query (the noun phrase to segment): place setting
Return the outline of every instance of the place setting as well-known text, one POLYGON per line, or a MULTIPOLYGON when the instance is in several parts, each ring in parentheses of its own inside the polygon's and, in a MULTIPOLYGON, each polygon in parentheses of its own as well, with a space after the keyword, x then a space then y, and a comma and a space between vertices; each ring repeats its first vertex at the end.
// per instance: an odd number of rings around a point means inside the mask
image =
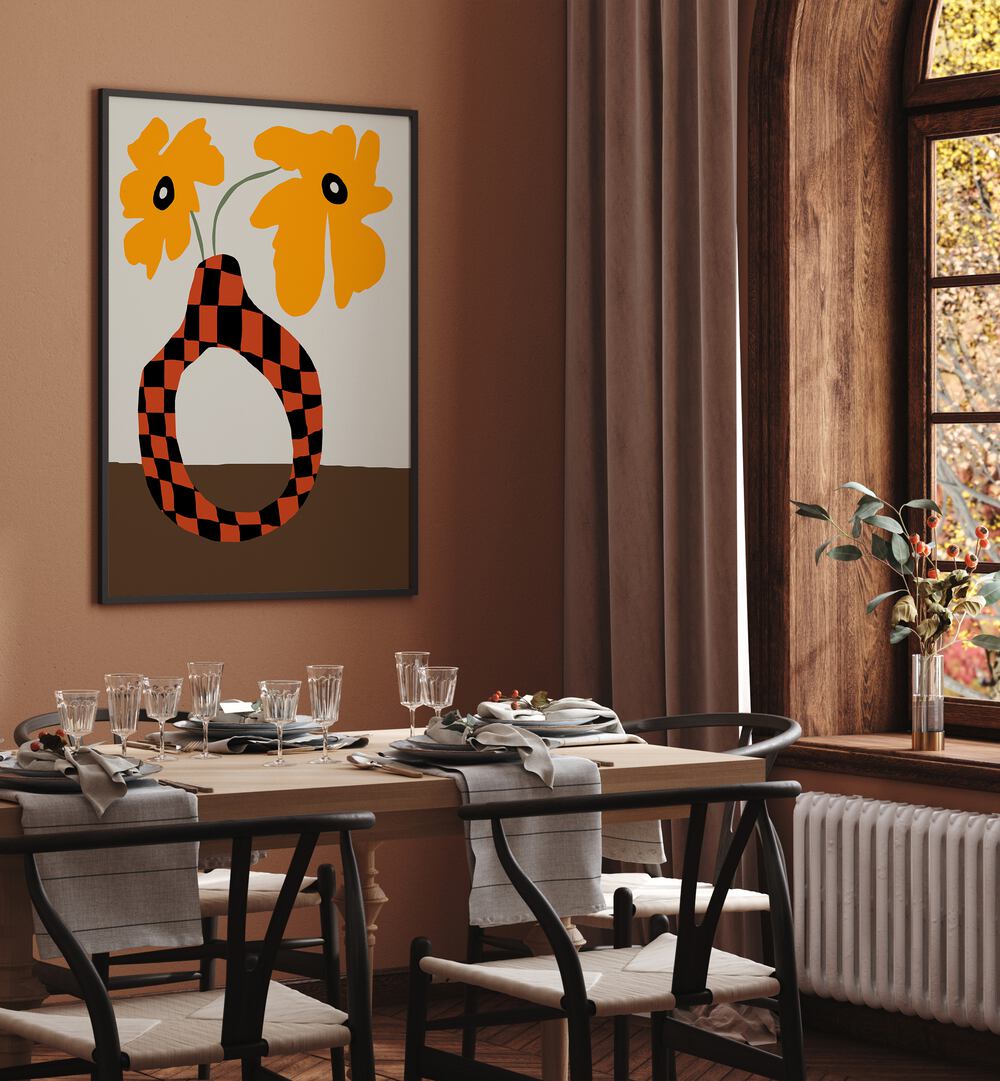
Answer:
POLYGON ((551 778, 550 749, 644 742, 639 736, 626 733, 615 711, 588 698, 568 697, 552 700, 544 690, 523 696, 517 689, 507 695, 498 690, 478 705, 474 714, 464 715, 452 708, 458 679, 458 667, 430 665, 428 652, 402 652, 395 654, 400 701, 410 714, 410 736, 392 741, 382 758, 415 764, 472 765, 512 763, 520 759, 527 770, 551 778), (434 710, 423 733, 416 732, 415 713, 422 706, 434 710))
POLYGON ((145 747, 159 747, 155 760, 166 761, 174 753, 189 753, 196 761, 234 754, 257 754, 269 756, 268 766, 288 766, 290 754, 308 752, 319 755, 308 764, 327 765, 334 763, 331 750, 367 746, 369 736, 359 733, 334 734, 331 730, 339 719, 343 677, 343 665, 306 665, 306 684, 311 713, 297 713, 304 681, 293 679, 259 679, 256 700, 220 699, 224 662, 188 662, 188 677, 191 693, 191 711, 185 714, 177 711, 177 700, 166 704, 156 716, 161 725, 157 743, 144 743, 145 747), (170 723, 171 731, 165 732, 165 723, 170 723))

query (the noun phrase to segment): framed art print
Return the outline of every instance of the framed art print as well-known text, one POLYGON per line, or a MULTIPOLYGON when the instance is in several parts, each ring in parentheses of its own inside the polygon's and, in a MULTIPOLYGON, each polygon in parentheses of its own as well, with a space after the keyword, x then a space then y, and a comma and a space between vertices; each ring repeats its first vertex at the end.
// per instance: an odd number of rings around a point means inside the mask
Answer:
POLYGON ((414 593, 416 589, 416 115, 412 111, 105 90, 100 93, 101 390, 101 602, 110 603, 414 593))

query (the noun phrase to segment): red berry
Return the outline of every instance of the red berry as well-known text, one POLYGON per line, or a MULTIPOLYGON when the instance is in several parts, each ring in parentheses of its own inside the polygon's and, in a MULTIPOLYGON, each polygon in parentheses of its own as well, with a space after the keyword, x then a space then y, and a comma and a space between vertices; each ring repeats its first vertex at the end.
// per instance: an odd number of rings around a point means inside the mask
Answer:
POLYGON ((498 702, 503 698, 502 691, 496 690, 491 696, 491 701, 498 702))
POLYGON ((32 742, 30 745, 30 750, 37 752, 42 750, 42 744, 37 740, 32 742))
POLYGON ((947 545, 946 551, 947 555, 951 558, 957 557, 959 553, 959 549, 957 545, 953 544, 947 545))
POLYGON ((933 579, 938 579, 938 572, 936 568, 932 567, 927 570, 926 578, 933 579))
POLYGON ((977 544, 980 549, 987 548, 989 545, 989 541, 988 537, 980 536, 977 541, 977 544))
POLYGON ((911 533, 908 537, 909 542, 913 545, 917 545, 920 540, 919 534, 915 533, 911 533))
POLYGON ((987 537, 989 532, 987 527, 984 525, 980 525, 976 527, 975 532, 978 537, 987 537))
POLYGON ((964 560, 965 565, 970 571, 976 568, 978 561, 971 553, 967 553, 964 560))
POLYGON ((512 698, 516 700, 520 699, 522 693, 516 689, 512 691, 512 698))
POLYGON ((931 513, 927 519, 928 525, 931 529, 935 529, 937 527, 941 520, 940 516, 935 513, 931 513))

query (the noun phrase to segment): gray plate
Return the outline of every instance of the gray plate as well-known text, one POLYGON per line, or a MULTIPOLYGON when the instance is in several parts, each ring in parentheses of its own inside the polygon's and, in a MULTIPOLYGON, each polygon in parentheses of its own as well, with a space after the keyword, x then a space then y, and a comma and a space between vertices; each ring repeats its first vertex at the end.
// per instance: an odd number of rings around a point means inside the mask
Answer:
MULTIPOLYGON (((272 723, 255 721, 249 722, 218 721, 209 722, 209 739, 222 739, 242 735, 270 736, 276 738, 276 729, 272 723)), ((292 722, 284 726, 284 734, 286 738, 319 730, 319 726, 312 720, 292 722)), ((202 732, 201 722, 187 720, 175 721, 173 726, 182 731, 195 733, 200 736, 202 732)))
POLYGON ((413 740, 407 739, 391 742, 390 747, 398 753, 398 757, 422 761, 438 761, 448 764, 488 764, 515 761, 520 757, 515 749, 497 749, 479 750, 471 749, 466 745, 443 744, 424 737, 417 737, 413 740))
MULTIPOLYGON (((56 771, 42 771, 25 769, 17 765, 16 761, 11 758, 0 762, 0 788, 11 790, 45 793, 71 793, 80 791, 80 786, 75 776, 66 776, 56 771)), ((156 763, 135 761, 139 767, 138 771, 124 777, 126 784, 159 772, 162 767, 156 763)))

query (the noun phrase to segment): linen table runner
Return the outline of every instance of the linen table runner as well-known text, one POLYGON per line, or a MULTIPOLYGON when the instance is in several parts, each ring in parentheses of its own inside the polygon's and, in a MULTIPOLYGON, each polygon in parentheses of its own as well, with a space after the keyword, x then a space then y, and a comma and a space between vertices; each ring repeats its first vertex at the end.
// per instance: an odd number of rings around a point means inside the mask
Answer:
MULTIPOLYGON (((175 844, 40 854, 35 858, 44 889, 60 916, 88 952, 101 953, 127 949, 195 945, 202 942, 196 867, 199 847, 195 841, 175 844)), ((24 835, 58 834, 110 826, 147 825, 197 821, 197 801, 193 795, 148 781, 137 781, 128 787, 128 795, 112 804, 100 818, 83 795, 0 791, 0 798, 20 804, 21 820, 24 835)), ((46 960, 61 954, 35 914, 35 929, 39 955, 46 960)))
MULTIPOLYGON (((531 695, 520 700, 528 705, 514 709, 509 701, 483 701, 477 707, 477 715, 515 726, 530 721, 558 722, 586 730, 586 734, 579 736, 547 736, 541 728, 536 730, 548 747, 568 749, 573 747, 647 742, 638 736, 627 734, 614 710, 591 699, 566 696, 548 704, 543 711, 533 708, 531 695)), ((603 831, 603 857, 619 861, 644 865, 661 864, 666 860, 660 821, 652 820, 639 822, 618 822, 603 831)))
MULTIPOLYGON (((504 824, 512 852, 527 876, 537 885, 559 916, 569 917, 597 912, 605 906, 601 886, 600 817, 599 813, 508 819, 504 824)), ((445 767, 435 767, 453 777, 466 804, 556 796, 583 796, 600 794, 601 784, 598 767, 590 760, 572 757, 553 758, 554 774, 552 789, 518 763, 445 767)), ((472 869, 472 887, 470 893, 470 923, 481 928, 535 921, 533 915, 512 886, 497 858, 489 820, 466 823, 472 869)))

